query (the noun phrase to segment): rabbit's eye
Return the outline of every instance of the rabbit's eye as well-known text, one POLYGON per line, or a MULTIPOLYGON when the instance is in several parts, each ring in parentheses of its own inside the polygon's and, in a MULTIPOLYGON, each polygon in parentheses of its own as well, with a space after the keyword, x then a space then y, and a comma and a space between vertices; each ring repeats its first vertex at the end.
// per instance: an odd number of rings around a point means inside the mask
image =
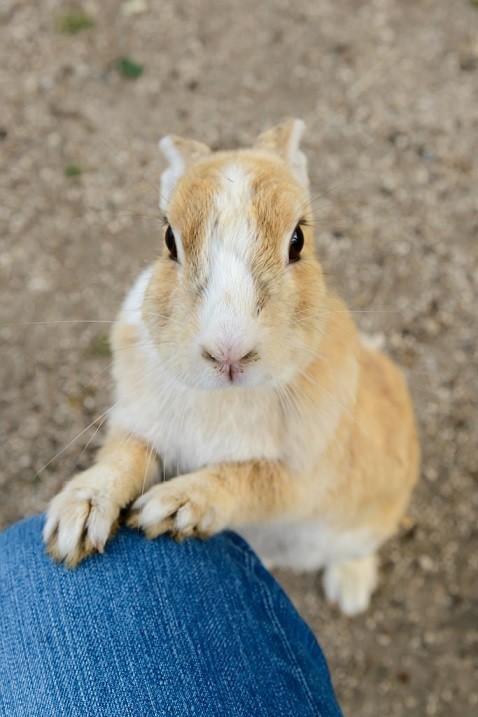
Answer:
POLYGON ((166 230, 165 237, 165 242, 170 255, 170 258, 176 261, 178 260, 177 255, 177 249, 174 234, 170 225, 168 225, 166 230))
POLYGON ((300 225, 297 225, 290 241, 289 248, 289 262, 292 263, 297 262, 300 258, 300 254, 304 244, 304 236, 300 225))

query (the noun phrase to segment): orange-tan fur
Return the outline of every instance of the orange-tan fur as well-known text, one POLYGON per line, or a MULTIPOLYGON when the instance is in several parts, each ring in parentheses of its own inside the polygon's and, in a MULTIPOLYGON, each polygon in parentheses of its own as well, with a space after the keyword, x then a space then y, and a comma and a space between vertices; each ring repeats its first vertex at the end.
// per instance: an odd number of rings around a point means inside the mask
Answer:
POLYGON ((179 538, 208 535, 226 527, 238 528, 270 563, 290 565, 306 544, 309 553, 302 567, 325 567, 324 585, 327 595, 351 615, 366 608, 376 580, 375 551, 397 528, 418 475, 419 451, 411 402, 403 374, 388 358, 364 345, 344 304, 328 288, 314 251, 305 159, 298 147, 299 124, 293 121, 262 135, 254 148, 213 154, 203 145, 172 137, 164 147, 172 166, 163 177, 163 206, 179 247, 179 262, 171 261, 166 250, 127 300, 112 334, 118 403, 110 418, 110 431, 95 466, 71 480, 50 506, 44 537, 52 556, 72 566, 96 549, 101 551, 122 510, 136 499, 129 520, 152 538, 166 531, 179 538), (299 262, 287 266, 288 237, 302 218, 305 241, 299 262), (231 261, 231 287, 221 272, 222 256, 231 261), (233 358, 216 357, 223 344, 231 354, 233 358), (161 471, 169 480, 150 487, 161 471), (223 379, 226 362, 231 384, 223 379), (324 541, 324 555, 320 557, 320 541, 324 541))

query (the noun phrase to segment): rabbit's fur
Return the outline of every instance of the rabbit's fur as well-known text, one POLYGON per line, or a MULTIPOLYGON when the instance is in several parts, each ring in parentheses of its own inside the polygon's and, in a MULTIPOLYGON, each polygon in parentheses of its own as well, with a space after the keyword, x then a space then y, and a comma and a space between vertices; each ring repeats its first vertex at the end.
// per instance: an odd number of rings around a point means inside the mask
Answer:
POLYGON ((169 228, 164 229, 175 262, 165 246, 158 260, 140 276, 124 303, 112 335, 117 399, 109 417, 109 431, 95 466, 73 478, 50 504, 44 535, 51 556, 72 566, 103 546, 117 525, 121 510, 132 504, 128 521, 152 538, 167 532, 178 538, 209 535, 230 526, 245 536, 267 564, 302 570, 324 569, 325 594, 350 615, 366 609, 376 581, 375 551, 396 529, 418 475, 419 452, 410 397, 402 373, 387 357, 364 345, 343 302, 329 290, 314 251, 305 156, 298 147, 303 123, 292 121, 263 134, 252 149, 215 153, 199 143, 168 136, 160 144, 170 163, 162 177, 161 202, 169 228), (305 243, 299 257, 290 243, 302 235, 305 243))

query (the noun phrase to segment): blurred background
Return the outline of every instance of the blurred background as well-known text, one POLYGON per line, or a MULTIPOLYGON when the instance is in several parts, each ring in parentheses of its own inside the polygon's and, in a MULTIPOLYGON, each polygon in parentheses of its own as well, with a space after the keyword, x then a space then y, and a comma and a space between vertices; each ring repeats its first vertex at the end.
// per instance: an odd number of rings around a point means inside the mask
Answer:
POLYGON ((302 117, 308 126, 303 147, 308 154, 313 195, 324 194, 315 202, 317 250, 332 284, 346 298, 362 330, 379 335, 387 350, 407 371, 419 419, 423 451, 422 477, 400 534, 381 551, 381 584, 367 614, 349 620, 324 603, 319 576, 276 573, 301 613, 318 636, 328 657, 335 687, 347 716, 478 715, 477 365, 478 179, 478 2, 471 0, 240 0, 165 0, 29 2, 0 0, 0 343, 0 527, 41 510, 70 474, 89 465, 102 436, 101 419, 111 400, 110 355, 107 337, 122 298, 135 276, 156 255, 161 241, 156 189, 162 165, 157 140, 171 131, 224 149, 250 143, 261 130, 288 117, 302 117))

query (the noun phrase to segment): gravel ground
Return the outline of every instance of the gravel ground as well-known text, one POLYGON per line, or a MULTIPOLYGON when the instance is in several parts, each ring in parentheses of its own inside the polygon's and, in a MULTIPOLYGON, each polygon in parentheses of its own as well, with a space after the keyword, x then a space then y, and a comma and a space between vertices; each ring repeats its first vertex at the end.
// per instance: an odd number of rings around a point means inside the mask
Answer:
POLYGON ((289 116, 302 116, 309 126, 304 145, 309 157, 314 194, 325 194, 316 201, 317 247, 331 281, 349 301, 363 330, 381 335, 389 352, 408 372, 419 419, 423 450, 423 473, 402 532, 382 550, 381 584, 367 615, 349 620, 324 603, 319 576, 277 575, 322 642, 345 714, 369 716, 478 715, 477 430, 476 374, 478 343, 476 319, 478 250, 478 8, 468 0, 353 0, 241 1, 86 2, 76 6, 49 0, 42 3, 0 1, 0 149, 1 295, 0 526, 41 510, 69 474, 90 464, 102 433, 99 417, 110 402, 109 358, 104 340, 127 286, 158 249, 159 235, 156 187, 161 166, 156 140, 170 131, 220 147, 234 147, 251 140, 260 130, 289 116), (67 35, 65 11, 82 7, 94 26, 67 35))

